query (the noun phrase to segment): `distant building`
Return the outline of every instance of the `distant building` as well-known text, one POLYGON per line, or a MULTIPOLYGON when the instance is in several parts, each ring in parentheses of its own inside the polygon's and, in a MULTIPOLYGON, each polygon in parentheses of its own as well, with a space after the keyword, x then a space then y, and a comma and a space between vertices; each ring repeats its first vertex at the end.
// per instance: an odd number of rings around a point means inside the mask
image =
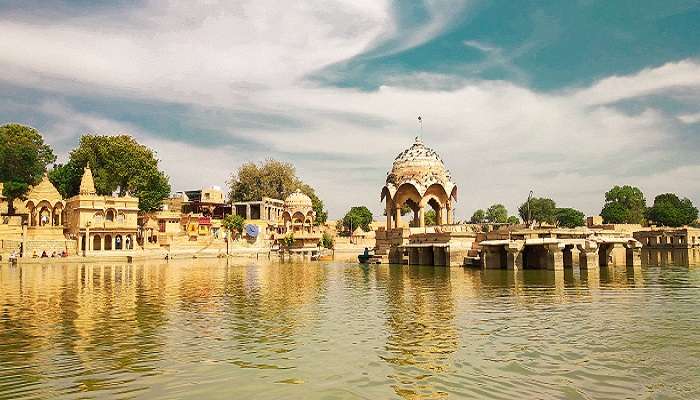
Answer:
POLYGON ((232 210, 230 205, 226 204, 224 193, 220 188, 213 187, 196 190, 192 190, 183 192, 181 210, 183 214, 200 214, 206 217, 212 217, 217 219, 221 219, 226 215, 231 214, 232 210))
POLYGON ((85 167, 80 186, 79 194, 66 200, 66 231, 71 238, 76 238, 78 242, 78 248, 84 255, 96 252, 133 250, 137 248, 136 240, 138 228, 138 198, 133 197, 128 194, 121 197, 97 195, 92 173, 89 165, 85 167))
POLYGON ((700 228, 684 227, 677 228, 665 227, 655 228, 637 231, 633 234, 635 239, 642 243, 645 249, 683 249, 700 248, 700 228))

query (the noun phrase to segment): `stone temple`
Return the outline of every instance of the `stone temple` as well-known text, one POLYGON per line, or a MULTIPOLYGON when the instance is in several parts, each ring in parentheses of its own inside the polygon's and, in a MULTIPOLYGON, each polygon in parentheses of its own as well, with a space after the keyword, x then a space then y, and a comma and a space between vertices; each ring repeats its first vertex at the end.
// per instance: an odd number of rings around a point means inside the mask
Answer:
POLYGON ((453 223, 454 216, 453 203, 456 199, 457 193, 457 187, 440 157, 434 150, 424 145, 420 138, 416 137, 414 143, 395 158, 391 171, 387 174, 386 183, 381 192, 381 199, 386 202, 387 229, 400 227, 402 209, 407 206, 413 211, 414 219, 410 225, 416 227, 425 227, 425 211, 433 209, 436 214, 436 223, 440 225, 453 223))
POLYGON ((417 137, 411 146, 397 155, 381 192, 381 200, 385 202, 386 228, 377 230, 375 253, 391 263, 402 263, 428 265, 462 265, 476 239, 476 234, 463 225, 454 225, 454 204, 457 198, 457 187, 443 161, 435 151, 427 146, 417 137), (412 218, 408 224, 402 221, 402 213, 412 210, 412 218), (427 224, 426 215, 431 209, 436 214, 431 224, 427 224))

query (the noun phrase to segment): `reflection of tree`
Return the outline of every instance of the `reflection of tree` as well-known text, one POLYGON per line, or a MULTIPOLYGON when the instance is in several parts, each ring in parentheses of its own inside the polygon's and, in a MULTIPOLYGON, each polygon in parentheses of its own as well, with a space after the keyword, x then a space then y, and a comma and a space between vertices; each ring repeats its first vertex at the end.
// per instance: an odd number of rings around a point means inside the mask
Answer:
MULTIPOLYGON (((101 390, 118 391, 128 385, 135 390, 133 379, 155 370, 155 363, 160 360, 163 342, 159 333, 165 325, 165 285, 152 279, 137 278, 135 274, 143 269, 129 265, 113 265, 90 264, 82 265, 23 266, 9 273, 23 280, 5 285, 0 293, 0 303, 5 305, 0 323, 0 346, 7 344, 16 351, 0 351, 0 371, 12 371, 15 390, 22 390, 22 384, 16 380, 26 374, 28 383, 35 384, 37 380, 46 380, 40 389, 54 395, 68 392, 101 390)), ((0 398, 7 392, 0 382, 0 398)), ((150 266, 151 271, 157 271, 157 266, 150 266)))
POLYGON ((295 333, 307 325, 319 320, 319 303, 326 289, 327 277, 327 270, 323 267, 282 264, 246 266, 229 267, 226 275, 225 292, 228 303, 226 307, 226 324, 232 336, 231 362, 243 368, 289 368, 290 353, 298 348, 295 333))
POLYGON ((455 306, 453 301, 450 282, 449 269, 430 267, 408 267, 394 266, 389 268, 389 275, 386 279, 386 293, 388 315, 387 324, 389 333, 384 354, 380 357, 395 368, 393 388, 397 394, 405 398, 436 398, 447 397, 446 393, 439 391, 432 383, 432 375, 444 373, 452 368, 451 354, 458 349, 458 334, 455 324, 455 306))
POLYGON ((0 398, 8 398, 27 396, 38 387, 35 384, 43 380, 35 359, 36 351, 28 351, 28 349, 38 349, 40 342, 40 338, 32 333, 33 329, 28 321, 20 314, 10 312, 8 306, 14 308, 16 304, 9 304, 3 301, 3 307, 0 316, 0 398))

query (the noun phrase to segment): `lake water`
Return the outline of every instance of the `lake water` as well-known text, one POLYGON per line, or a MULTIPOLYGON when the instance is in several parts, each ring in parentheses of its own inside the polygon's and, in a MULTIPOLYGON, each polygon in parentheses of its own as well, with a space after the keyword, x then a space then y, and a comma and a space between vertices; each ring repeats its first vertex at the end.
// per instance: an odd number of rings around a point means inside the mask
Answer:
POLYGON ((700 398, 700 268, 665 265, 639 268, 603 268, 599 272, 503 271, 378 265, 363 268, 354 264, 332 263, 286 264, 252 261, 190 260, 134 264, 104 264, 0 267, 0 399, 93 398, 190 399, 385 399, 392 398, 579 399, 700 398))

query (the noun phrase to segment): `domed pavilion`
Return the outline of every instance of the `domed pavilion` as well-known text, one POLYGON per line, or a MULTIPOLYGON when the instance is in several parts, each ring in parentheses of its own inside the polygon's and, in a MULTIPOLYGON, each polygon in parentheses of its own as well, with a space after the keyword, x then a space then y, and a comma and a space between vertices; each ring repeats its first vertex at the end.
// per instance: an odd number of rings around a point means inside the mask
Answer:
POLYGON ((457 186, 452 180, 450 173, 437 153, 432 149, 424 145, 420 138, 416 137, 414 143, 395 158, 391 171, 387 174, 386 183, 381 192, 381 200, 386 202, 387 229, 400 227, 401 210, 406 204, 414 213, 414 218, 410 226, 419 227, 425 227, 425 214, 431 207, 436 213, 436 224, 441 225, 453 223, 453 209, 457 194, 457 186))
POLYGON ((298 232, 300 231, 311 232, 313 227, 314 221, 316 216, 312 206, 312 199, 298 189, 284 199, 284 210, 282 214, 282 220, 286 229, 286 232, 298 232))

